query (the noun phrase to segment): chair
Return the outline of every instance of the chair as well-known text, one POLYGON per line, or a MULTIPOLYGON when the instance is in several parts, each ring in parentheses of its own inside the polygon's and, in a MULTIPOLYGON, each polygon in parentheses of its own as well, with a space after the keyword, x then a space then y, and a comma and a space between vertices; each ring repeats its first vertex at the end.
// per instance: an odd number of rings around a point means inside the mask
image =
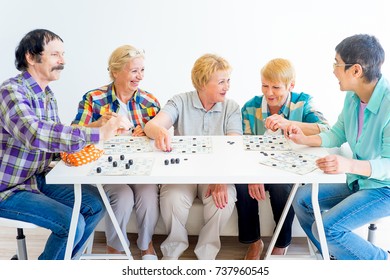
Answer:
POLYGON ((376 223, 370 223, 368 227, 368 231, 367 240, 373 244, 375 244, 375 235, 377 228, 376 223))
POLYGON ((367 240, 372 243, 372 244, 377 245, 376 242, 377 243, 376 237, 377 225, 381 223, 385 222, 385 220, 389 217, 385 217, 385 218, 378 219, 374 221, 371 222, 368 227, 368 231, 367 240))
POLYGON ((23 230, 25 228, 35 228, 38 226, 37 225, 30 223, 17 220, 9 219, 0 217, 0 226, 8 227, 12 227, 17 229, 17 234, 16 238, 17 242, 17 254, 10 259, 15 260, 27 260, 28 258, 25 238, 23 230))

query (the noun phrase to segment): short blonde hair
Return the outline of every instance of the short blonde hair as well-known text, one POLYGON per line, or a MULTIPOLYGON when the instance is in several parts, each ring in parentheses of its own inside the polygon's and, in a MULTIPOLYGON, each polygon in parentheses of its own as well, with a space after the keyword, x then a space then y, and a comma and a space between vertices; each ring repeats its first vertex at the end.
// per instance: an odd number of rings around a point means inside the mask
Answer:
POLYGON ((108 61, 108 68, 109 74, 111 79, 114 80, 114 76, 113 73, 121 71, 126 64, 131 60, 137 57, 141 57, 144 58, 144 51, 138 49, 131 45, 122 45, 114 50, 111 55, 108 61))
POLYGON ((295 75, 296 77, 294 66, 289 60, 281 58, 277 58, 269 61, 261 70, 261 74, 262 78, 272 82, 280 82, 284 83, 287 88, 291 82, 295 82, 295 75))
POLYGON ((232 69, 229 63, 223 58, 219 56, 212 54, 205 54, 196 60, 192 69, 191 75, 192 83, 196 90, 201 90, 209 81, 211 77, 215 72, 220 71, 226 71, 231 72, 232 69))

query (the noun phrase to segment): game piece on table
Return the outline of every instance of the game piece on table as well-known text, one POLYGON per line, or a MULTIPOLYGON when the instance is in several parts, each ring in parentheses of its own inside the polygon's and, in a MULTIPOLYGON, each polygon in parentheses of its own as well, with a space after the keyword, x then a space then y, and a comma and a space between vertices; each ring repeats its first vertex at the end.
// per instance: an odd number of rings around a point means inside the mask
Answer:
POLYGON ((269 166, 274 167, 298 174, 303 175, 311 172, 317 169, 315 162, 318 156, 309 154, 304 154, 291 151, 286 152, 274 153, 269 156, 264 153, 261 153, 261 158, 260 163, 269 166))
MULTIPOLYGON (((180 162, 180 158, 171 158, 170 160, 166 159, 164 162, 165 165, 169 165, 169 163, 174 164, 179 164, 180 162)), ((186 157, 184 160, 188 160, 186 157)))
POLYGON ((212 151, 212 142, 211 137, 207 136, 196 136, 198 137, 190 136, 176 136, 172 138, 171 145, 172 149, 172 153, 194 154, 205 153, 211 153, 212 151))
POLYGON ((100 158, 96 161, 88 174, 90 176, 149 176, 151 171, 154 164, 154 157, 134 157, 132 160, 133 164, 131 165, 128 161, 124 160, 120 160, 120 156, 112 156, 115 163, 116 161, 116 167, 113 166, 114 164, 107 161, 107 159, 103 157, 100 158), (100 170, 100 172, 97 171, 100 170))
POLYGON ((244 150, 251 151, 288 151, 292 150, 288 141, 283 135, 244 135, 243 138, 243 142, 244 150))
POLYGON ((117 136, 113 138, 104 142, 103 145, 103 149, 105 150, 105 154, 115 155, 122 154, 129 154, 139 152, 152 152, 153 148, 149 138, 145 136, 140 137, 126 136, 117 136))

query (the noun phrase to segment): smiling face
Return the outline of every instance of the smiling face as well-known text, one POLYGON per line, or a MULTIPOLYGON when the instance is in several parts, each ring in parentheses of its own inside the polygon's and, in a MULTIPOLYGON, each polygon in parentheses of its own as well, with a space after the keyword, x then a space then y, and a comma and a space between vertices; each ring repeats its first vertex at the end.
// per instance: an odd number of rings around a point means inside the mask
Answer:
POLYGON ((208 110, 218 102, 223 102, 230 87, 230 71, 217 71, 211 75, 210 79, 202 88, 198 93, 202 103, 205 109, 208 110))
POLYGON ((26 58, 28 62, 28 71, 34 78, 41 87, 44 88, 52 81, 59 80, 61 71, 64 69, 65 62, 64 57, 64 45, 62 41, 56 39, 47 43, 44 48, 43 52, 38 56, 32 56, 30 53, 26 54, 26 58))
POLYGON ((282 82, 272 82, 262 77, 262 92, 264 96, 269 107, 270 108, 275 108, 275 110, 279 111, 279 110, 284 104, 293 87, 293 83, 289 83, 287 86, 282 82))
POLYGON ((124 92, 131 94, 135 92, 138 88, 140 82, 144 77, 144 57, 136 57, 129 60, 120 71, 113 73, 115 86, 116 90, 124 92))
POLYGON ((353 67, 350 66, 352 65, 346 64, 350 67, 347 70, 345 62, 343 61, 338 53, 336 53, 335 59, 334 68, 333 72, 339 82, 340 90, 343 91, 351 90, 351 83, 350 85, 351 79, 351 72, 353 72, 353 67))
POLYGON ((261 81, 262 85, 262 92, 272 115, 278 113, 281 108, 285 103, 290 93, 293 89, 295 84, 295 69, 292 63, 288 59, 280 58, 275 58, 266 63, 262 68, 260 72, 261 81))

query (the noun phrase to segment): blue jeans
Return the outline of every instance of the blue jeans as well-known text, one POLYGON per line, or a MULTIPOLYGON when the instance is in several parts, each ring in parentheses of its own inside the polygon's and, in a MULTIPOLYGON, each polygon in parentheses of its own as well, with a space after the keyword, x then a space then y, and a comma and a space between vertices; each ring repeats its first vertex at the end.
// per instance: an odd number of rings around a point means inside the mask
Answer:
MULTIPOLYGON (((5 200, 0 202, 0 216, 7 218, 29 222, 48 229, 52 232, 48 239, 43 252, 38 258, 42 260, 51 260, 64 259, 72 212, 74 201, 74 190, 73 185, 50 185, 46 184, 44 175, 38 175, 37 177, 39 188, 42 194, 38 194, 27 191, 21 191, 14 194, 5 200)), ((76 231, 74 247, 72 257, 80 253, 89 237, 94 230, 99 221, 103 218, 105 211, 104 205, 96 188, 89 185, 83 185, 82 190, 82 200, 80 214, 76 231)))
MULTIPOLYGON (((236 204, 238 219, 239 241, 242 243, 247 244, 255 242, 261 238, 258 201, 250 197, 248 189, 248 184, 236 184, 237 199, 236 204)), ((277 226, 287 201, 293 185, 291 184, 265 184, 265 190, 269 192, 271 206, 275 223, 277 226)), ((291 206, 276 242, 275 246, 279 248, 284 248, 290 245, 292 238, 292 225, 294 217, 294 212, 291 206)))
MULTIPOLYGON (((374 245, 352 231, 385 216, 390 216, 390 188, 386 187, 374 189, 369 189, 359 190, 357 184, 354 190, 349 189, 347 184, 321 184, 319 188, 319 194, 318 198, 322 216, 326 238, 329 250, 329 254, 339 260, 367 260, 371 259, 380 260, 384 260, 388 258, 388 253, 384 250, 374 245)), ((304 231, 317 248, 319 249, 318 234, 316 230, 312 205, 311 200, 311 184, 298 188, 293 204, 296 215, 304 231)))

